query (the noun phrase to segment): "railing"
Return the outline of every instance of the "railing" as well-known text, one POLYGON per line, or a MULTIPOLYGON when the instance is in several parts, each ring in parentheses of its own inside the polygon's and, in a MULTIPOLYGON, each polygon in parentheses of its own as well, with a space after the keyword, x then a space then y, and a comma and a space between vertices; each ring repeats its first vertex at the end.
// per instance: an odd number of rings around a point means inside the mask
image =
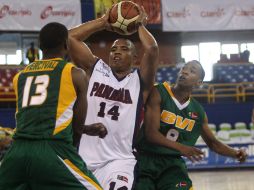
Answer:
MULTIPOLYGON (((238 102, 246 102, 248 97, 253 97, 254 100, 254 82, 243 82, 241 83, 230 83, 210 84, 206 83, 201 86, 197 88, 193 89, 192 97, 199 99, 203 98, 208 103, 214 103, 220 99, 223 101, 226 100, 230 100, 238 102)), ((13 87, 0 87, 0 102, 8 102, 15 101, 15 96, 14 92, 13 87)))
POLYGON ((198 88, 193 89, 192 97, 194 97, 198 99, 201 98, 206 98, 207 103, 214 103, 220 99, 236 101, 237 102, 246 102, 246 101, 248 97, 253 97, 254 99, 254 82, 244 82, 240 83, 230 83, 210 84, 206 84, 198 88))

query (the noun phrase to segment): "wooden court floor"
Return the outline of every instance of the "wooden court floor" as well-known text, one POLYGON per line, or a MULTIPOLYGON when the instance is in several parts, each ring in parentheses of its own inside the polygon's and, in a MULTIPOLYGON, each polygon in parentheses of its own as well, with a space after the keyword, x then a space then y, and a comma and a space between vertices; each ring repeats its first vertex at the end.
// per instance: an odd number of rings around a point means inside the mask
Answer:
POLYGON ((216 170, 210 171, 190 171, 189 173, 191 180, 192 178, 194 190, 254 190, 254 168, 247 170, 245 169, 243 170, 237 169, 234 170, 232 169, 224 171, 214 171, 216 170))

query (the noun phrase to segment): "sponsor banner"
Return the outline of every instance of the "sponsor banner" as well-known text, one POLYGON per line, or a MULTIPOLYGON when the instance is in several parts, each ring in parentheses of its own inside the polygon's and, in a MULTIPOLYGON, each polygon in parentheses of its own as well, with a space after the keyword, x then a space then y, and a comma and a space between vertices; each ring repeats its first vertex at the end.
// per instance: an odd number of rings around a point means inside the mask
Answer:
POLYGON ((163 31, 209 31, 232 30, 243 30, 254 29, 254 0, 230 0, 232 1, 224 0, 215 0, 211 1, 195 0, 190 1, 188 0, 181 0, 180 4, 178 0, 162 0, 162 19, 163 31))
POLYGON ((236 159, 229 157, 222 156, 217 154, 212 151, 206 146, 202 145, 196 147, 199 148, 205 153, 204 159, 202 161, 193 163, 189 160, 187 158, 183 158, 186 162, 188 169, 194 169, 213 168, 222 168, 241 167, 253 167, 254 165, 254 143, 249 143, 247 144, 235 144, 229 145, 233 148, 238 149, 240 148, 245 149, 248 155, 246 162, 240 164, 236 159))
POLYGON ((75 26, 81 23, 81 7, 80 0, 42 0, 44 1, 34 0, 1 0, 0 3, 0 30, 19 31, 40 31, 41 27, 50 22, 58 22, 64 24, 68 28, 75 26))
MULTIPOLYGON (((145 10, 148 15, 148 24, 160 24, 161 22, 161 4, 160 0, 130 0, 144 7, 145 10)), ((95 14, 95 18, 101 17, 106 11, 107 9, 111 8, 112 5, 117 3, 121 1, 122 0, 94 0, 95 14)))

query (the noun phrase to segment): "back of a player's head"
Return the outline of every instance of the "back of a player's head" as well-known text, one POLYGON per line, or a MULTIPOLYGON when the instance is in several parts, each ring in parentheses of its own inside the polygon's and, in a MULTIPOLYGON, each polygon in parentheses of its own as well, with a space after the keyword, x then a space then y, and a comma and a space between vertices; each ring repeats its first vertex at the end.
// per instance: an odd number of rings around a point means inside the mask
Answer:
POLYGON ((52 22, 45 25, 41 30, 39 34, 39 38, 40 48, 42 51, 47 50, 51 50, 63 47, 66 45, 66 41, 68 38, 68 29, 62 24, 56 22, 52 22))

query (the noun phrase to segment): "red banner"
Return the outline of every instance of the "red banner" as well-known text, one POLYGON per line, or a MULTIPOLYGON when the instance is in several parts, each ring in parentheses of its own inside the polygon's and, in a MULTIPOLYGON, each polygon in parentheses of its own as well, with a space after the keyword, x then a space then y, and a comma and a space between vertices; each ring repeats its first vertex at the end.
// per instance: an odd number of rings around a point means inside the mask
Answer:
POLYGON ((59 22, 65 25, 69 28, 77 25, 81 23, 81 6, 79 0, 42 0, 44 1, 38 0, 11 0, 13 1, 7 0, 0 0, 0 30, 19 31, 37 31, 41 29, 41 27, 50 22, 59 22))

